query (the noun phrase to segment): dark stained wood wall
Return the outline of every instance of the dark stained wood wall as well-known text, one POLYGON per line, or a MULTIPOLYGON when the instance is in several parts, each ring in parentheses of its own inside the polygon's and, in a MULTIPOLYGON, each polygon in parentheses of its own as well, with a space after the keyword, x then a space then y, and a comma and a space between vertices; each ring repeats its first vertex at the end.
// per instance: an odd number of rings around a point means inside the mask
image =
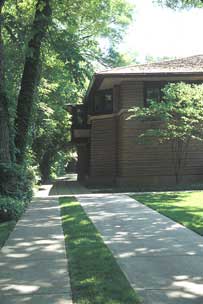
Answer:
MULTIPOLYGON (((137 140, 137 136, 142 130, 146 128, 146 124, 152 124, 145 122, 142 123, 135 120, 125 120, 129 116, 126 112, 119 116, 118 123, 118 169, 117 180, 119 184, 137 184, 141 185, 146 184, 161 184, 174 183, 175 181, 173 159, 170 145, 164 145, 152 143, 148 144, 139 144, 137 140)), ((193 143, 190 147, 188 155, 188 161, 184 173, 183 181, 188 182, 203 179, 203 143, 193 143)), ((144 101, 143 92, 143 86, 140 82, 136 83, 122 83, 120 90, 120 105, 124 108, 129 108, 137 105, 142 106, 144 101)))
POLYGON ((116 118, 114 117, 100 119, 97 118, 92 121, 91 134, 91 151, 90 174, 90 178, 92 183, 99 181, 102 183, 107 183, 115 181, 116 173, 116 151, 117 149, 116 144, 117 134, 116 136, 117 131, 116 126, 116 118))
MULTIPOLYGON (((175 183, 173 159, 170 145, 162 145, 154 143, 144 144, 139 144, 137 140, 138 135, 147 125, 153 122, 149 122, 142 123, 135 120, 126 120, 129 115, 128 109, 135 106, 144 106, 144 82, 140 81, 130 81, 121 83, 120 87, 114 87, 114 111, 118 116, 107 115, 100 117, 96 117, 92 118, 91 127, 91 147, 90 170, 90 183, 95 183, 106 184, 116 182, 122 185, 166 185, 175 183)), ((188 155, 188 161, 183 175, 183 182, 188 182, 203 180, 203 143, 193 143, 190 147, 188 155)))
POLYGON ((89 172, 89 157, 90 159, 89 151, 89 147, 87 143, 79 143, 81 144, 77 144, 77 151, 78 157, 77 168, 78 180, 80 181, 84 181, 87 179, 89 172))
POLYGON ((144 94, 143 82, 139 81, 135 82, 131 81, 132 82, 123 82, 120 87, 120 94, 119 109, 128 109, 134 106, 143 106, 144 94))

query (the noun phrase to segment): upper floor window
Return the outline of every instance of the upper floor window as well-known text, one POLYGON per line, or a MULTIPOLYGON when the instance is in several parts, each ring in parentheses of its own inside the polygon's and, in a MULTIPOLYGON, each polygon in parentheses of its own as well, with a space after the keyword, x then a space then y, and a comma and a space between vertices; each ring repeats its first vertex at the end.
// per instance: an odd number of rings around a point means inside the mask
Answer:
POLYGON ((144 94, 145 98, 144 102, 145 106, 149 106, 152 101, 160 102, 163 96, 162 90, 164 86, 164 84, 159 82, 157 83, 145 83, 144 90, 144 94))
POLYGON ((113 94, 112 90, 101 90, 103 91, 98 91, 95 96, 94 101, 94 113, 97 114, 109 114, 113 112, 113 94))
MULTIPOLYGON (((163 94, 162 90, 166 84, 170 83, 171 82, 158 81, 156 82, 145 82, 144 85, 144 104, 146 107, 149 106, 152 101, 161 102, 163 99, 163 94)), ((191 83, 198 84, 202 83, 202 81, 194 81, 190 80, 189 82, 188 80, 183 82, 191 84, 193 84, 191 83)), ((172 81, 172 83, 178 83, 178 81, 172 81)))

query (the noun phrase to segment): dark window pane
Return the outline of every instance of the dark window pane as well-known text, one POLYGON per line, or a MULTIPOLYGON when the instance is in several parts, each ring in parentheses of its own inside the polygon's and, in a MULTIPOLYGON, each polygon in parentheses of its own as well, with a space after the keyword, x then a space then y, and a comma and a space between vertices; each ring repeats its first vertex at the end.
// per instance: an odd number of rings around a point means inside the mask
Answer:
POLYGON ((107 90, 109 91, 101 91, 96 94, 94 100, 94 110, 96 114, 109 114, 113 112, 113 99, 112 90, 107 90))
POLYGON ((107 113, 111 113, 113 110, 113 102, 112 93, 106 93, 104 96, 104 106, 105 110, 107 113))
POLYGON ((147 88, 146 91, 146 102, 148 105, 153 101, 159 102, 160 100, 160 88, 158 87, 150 87, 152 88, 147 88))
POLYGON ((162 89, 165 85, 167 83, 163 82, 158 82, 159 81, 155 82, 145 82, 144 87, 144 98, 145 106, 149 106, 152 101, 159 102, 161 101, 163 93, 162 94, 162 89))

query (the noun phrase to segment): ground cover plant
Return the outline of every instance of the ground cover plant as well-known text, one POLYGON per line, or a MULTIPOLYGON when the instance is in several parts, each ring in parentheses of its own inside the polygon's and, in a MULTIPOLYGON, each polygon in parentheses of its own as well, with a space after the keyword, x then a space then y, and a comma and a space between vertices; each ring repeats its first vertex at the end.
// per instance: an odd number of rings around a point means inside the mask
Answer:
POLYGON ((28 201, 7 196, 0 195, 0 248, 3 247, 3 246, 5 242, 8 238, 11 232, 14 228, 16 223, 23 213, 27 207, 28 201))
POLYGON ((5 242, 8 238, 10 233, 13 229, 15 226, 16 222, 14 220, 10 221, 1 223, 0 221, 0 248, 3 247, 3 246, 5 242))
POLYGON ((203 191, 192 191, 190 192, 176 192, 170 193, 168 192, 156 193, 136 194, 131 197, 151 208, 181 224, 203 236, 203 191))
POLYGON ((81 304, 134 304, 139 303, 138 297, 132 288, 121 270, 112 254, 108 248, 104 243, 100 235, 93 224, 90 220, 77 200, 73 197, 67 197, 65 198, 60 198, 60 202, 63 228, 65 237, 65 241, 69 264, 70 279, 74 303, 81 304))

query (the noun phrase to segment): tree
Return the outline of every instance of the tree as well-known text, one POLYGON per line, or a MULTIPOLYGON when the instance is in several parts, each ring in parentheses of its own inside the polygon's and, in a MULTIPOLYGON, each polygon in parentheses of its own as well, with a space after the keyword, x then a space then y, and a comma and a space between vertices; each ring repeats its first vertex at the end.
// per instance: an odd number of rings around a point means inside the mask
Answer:
POLYGON ((40 79, 40 69, 44 68, 40 66, 40 53, 46 45, 47 41, 45 40, 42 48, 42 42, 49 27, 49 32, 47 36, 51 48, 57 50, 54 55, 56 55, 64 62, 66 62, 66 67, 69 71, 69 77, 72 76, 72 81, 76 81, 79 91, 82 82, 87 84, 87 78, 92 70, 90 62, 98 58, 95 56, 100 56, 100 52, 98 46, 97 37, 102 36, 108 37, 117 42, 121 38, 121 34, 131 18, 131 12, 130 7, 125 0, 109 0, 104 2, 100 0, 94 1, 70 1, 68 14, 67 11, 67 4, 65 0, 60 2, 45 0, 36 0, 35 16, 30 33, 31 37, 28 43, 28 47, 26 55, 24 68, 20 86, 20 92, 18 97, 16 117, 16 134, 15 139, 16 155, 18 163, 23 163, 28 142, 29 131, 32 117, 32 110, 34 102, 34 98, 40 79), (53 19, 52 24, 50 21, 51 11, 53 11, 53 19))
POLYGON ((103 61, 102 63, 109 68, 109 67, 113 68, 114 67, 120 67, 135 64, 137 64, 136 57, 137 56, 136 52, 130 54, 124 53, 117 51, 115 46, 111 46, 108 50, 108 53, 103 56, 103 61))
POLYGON ((10 150, 10 146, 9 125, 9 121, 7 103, 8 102, 5 87, 5 80, 4 59, 4 47, 2 31, 2 10, 5 2, 6 1, 2 0, 0 2, 0 54, 0 162, 10 163, 11 159, 10 150))
MULTIPOLYGON (((99 44, 99 39, 103 37, 113 42, 119 41, 132 17, 132 7, 124 0, 102 0, 86 1, 72 0, 68 1, 42 0, 25 0, 17 1, 7 0, 0 2, 2 10, 0 29, 0 62, 1 68, 0 89, 0 174, 5 174, 1 167, 8 167, 6 163, 10 163, 9 170, 15 167, 17 161, 20 166, 27 166, 33 158, 38 162, 46 158, 46 149, 51 151, 49 165, 55 161, 57 150, 63 150, 67 149, 70 137, 69 118, 65 110, 65 103, 80 103, 85 93, 89 80, 92 76, 95 62, 100 61, 101 55, 99 44), (50 127, 47 137, 45 131, 50 127), (47 118, 47 108, 50 114, 47 118), (36 142, 41 143, 37 147, 36 142), (4 41, 4 53, 3 50, 3 39, 4 41)), ((5 178, 9 184, 9 177, 5 178)), ((1 188, 1 175, 0 177, 0 190, 1 188)), ((41 167, 45 167, 44 163, 41 167)))
POLYGON ((166 85, 163 91, 163 102, 151 101, 149 107, 141 108, 138 107, 131 110, 132 114, 130 118, 134 118, 143 121, 150 121, 152 122, 151 126, 146 125, 146 130, 141 132, 138 138, 140 143, 148 143, 151 141, 156 142, 159 144, 168 144, 171 149, 174 167, 174 173, 176 177, 176 182, 179 183, 183 170, 186 164, 189 145, 193 142, 198 142, 203 141, 203 85, 188 84, 180 82, 182 83, 173 83, 166 85))
POLYGON ((36 8, 35 15, 32 27, 32 35, 29 41, 28 46, 21 82, 21 88, 19 94, 17 103, 16 120, 16 129, 15 144, 17 151, 16 157, 17 161, 21 163, 24 161, 24 157, 28 140, 29 129, 30 125, 35 92, 40 75, 40 52, 42 41, 45 35, 47 30, 50 23, 51 12, 52 14, 50 0, 38 0, 36 4, 36 8))
POLYGON ((186 8, 190 8, 195 7, 199 8, 203 7, 203 1, 201 0, 154 0, 154 2, 157 2, 159 4, 170 7, 170 8, 174 9, 178 8, 179 9, 186 8))

